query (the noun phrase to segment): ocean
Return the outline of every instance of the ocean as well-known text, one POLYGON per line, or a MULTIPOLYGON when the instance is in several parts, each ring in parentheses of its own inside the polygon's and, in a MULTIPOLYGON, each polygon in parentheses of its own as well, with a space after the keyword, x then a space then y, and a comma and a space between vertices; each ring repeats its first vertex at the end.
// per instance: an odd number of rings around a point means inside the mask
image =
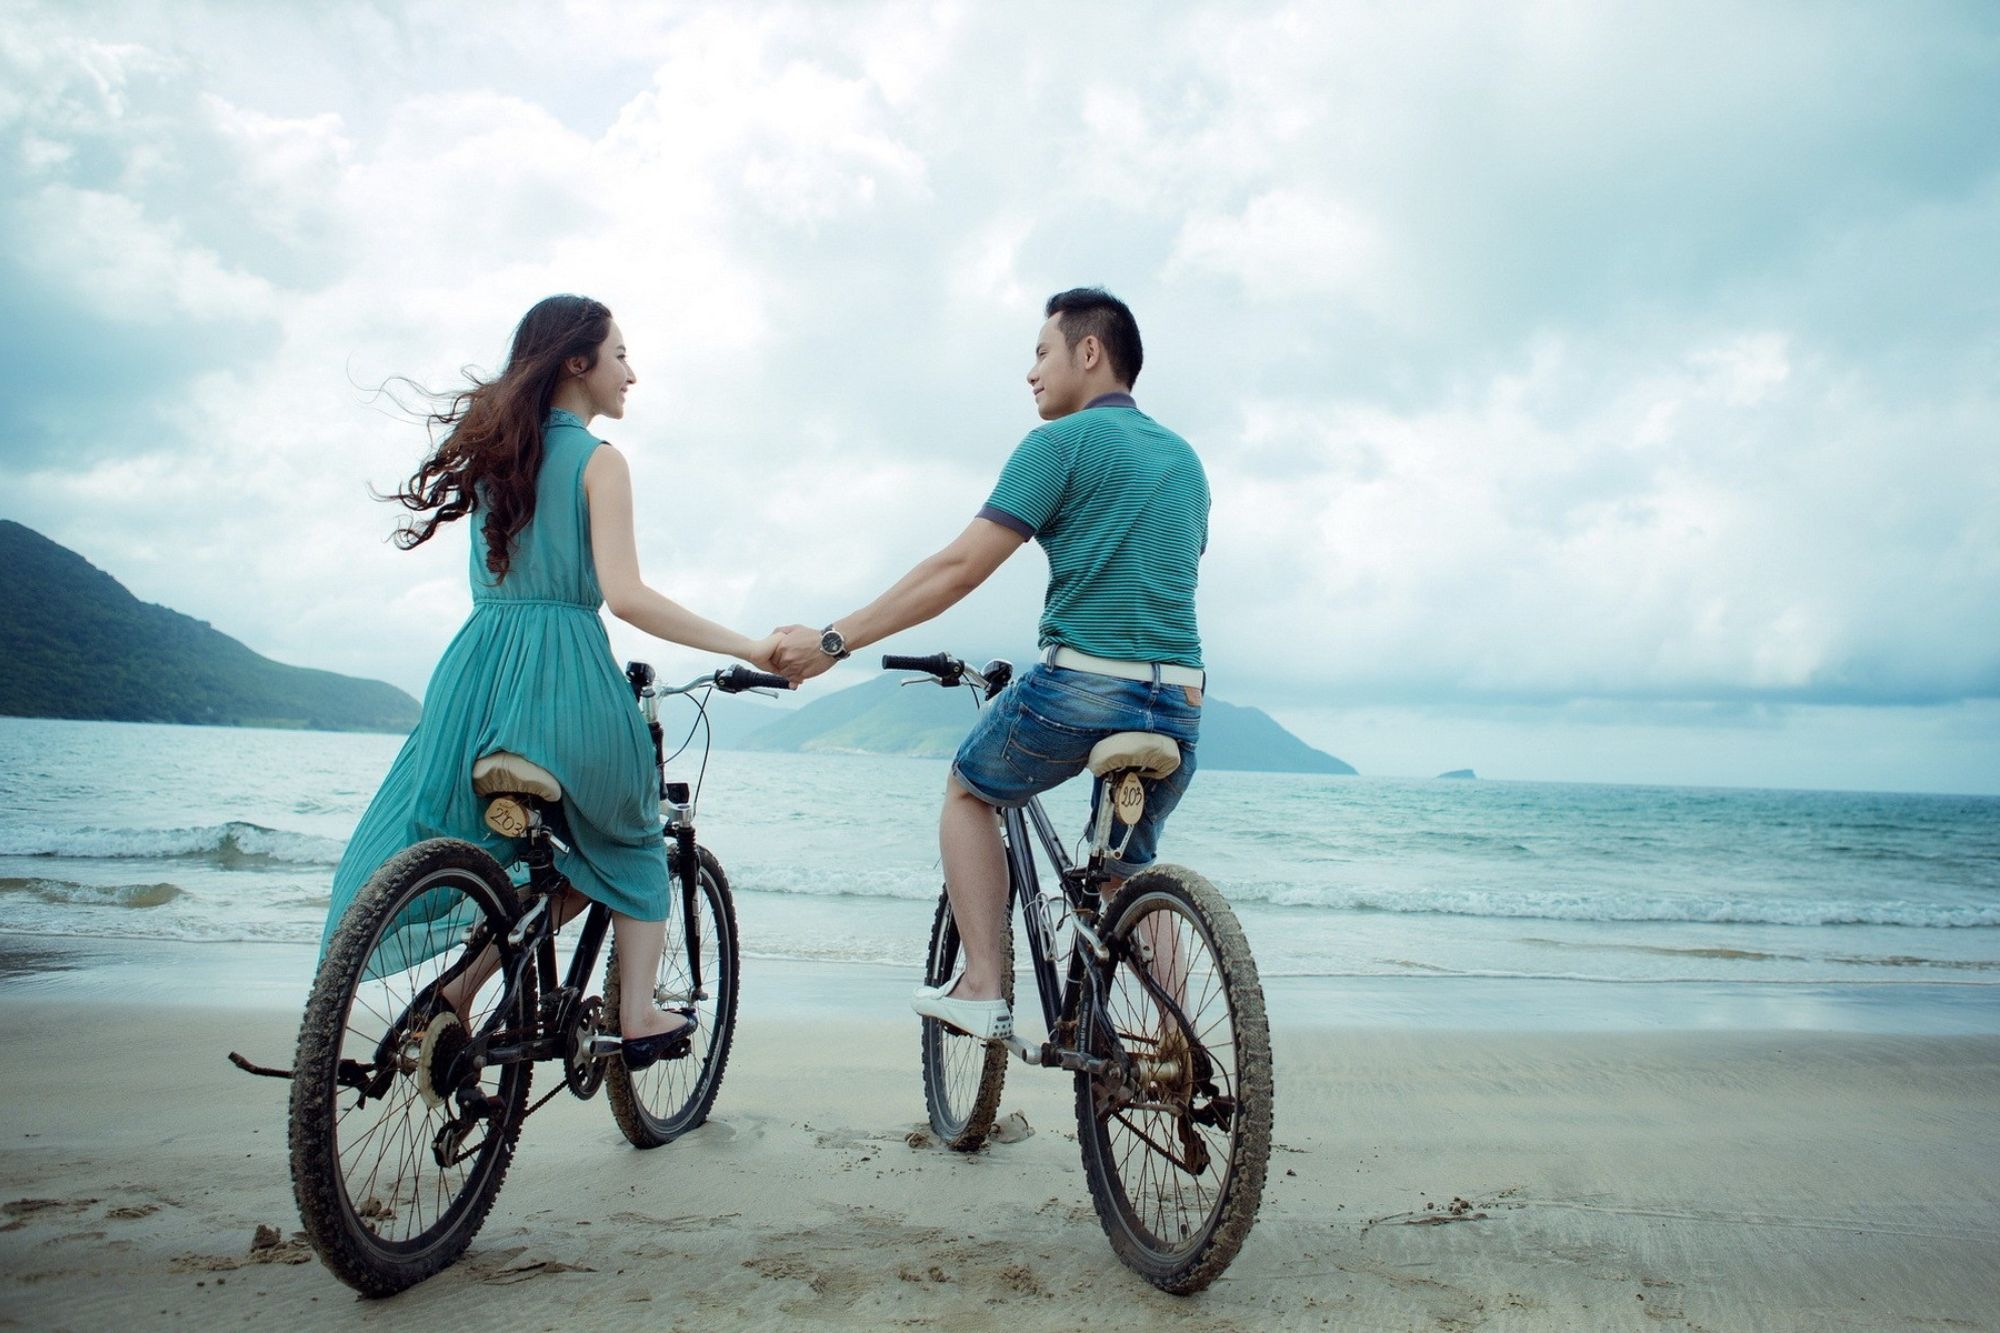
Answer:
MULTIPOLYGON (((1657 1012, 1678 1022, 2000 1031, 2000 797, 1335 777, 1202 771, 1168 828, 1162 858, 1199 869, 1235 904, 1268 987, 1323 1008, 1353 1004, 1356 1021, 1484 1021, 1557 1007, 1574 1024, 1601 1010, 1642 1026, 1657 1012)), ((329 879, 347 836, 401 743, 392 736, 0 718, 0 933, 116 939, 316 944, 327 908, 329 879)), ((933 828, 944 762, 866 756, 766 754, 714 749, 701 776, 699 828, 735 887, 746 956, 913 971, 919 966, 940 876, 933 828)), ((1088 789, 1074 782, 1046 799, 1059 829, 1080 833, 1088 789)), ((699 741, 672 771, 691 782, 702 767, 699 741)))

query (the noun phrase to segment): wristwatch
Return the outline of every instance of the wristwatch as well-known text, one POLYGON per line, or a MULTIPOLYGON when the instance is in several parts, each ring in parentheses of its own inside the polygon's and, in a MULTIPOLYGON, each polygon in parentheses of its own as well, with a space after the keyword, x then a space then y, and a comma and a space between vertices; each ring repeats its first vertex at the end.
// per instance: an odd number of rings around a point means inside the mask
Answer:
POLYGON ((823 653, 836 659, 846 659, 851 655, 845 644, 844 636, 830 624, 822 630, 820 641, 820 648, 823 653))

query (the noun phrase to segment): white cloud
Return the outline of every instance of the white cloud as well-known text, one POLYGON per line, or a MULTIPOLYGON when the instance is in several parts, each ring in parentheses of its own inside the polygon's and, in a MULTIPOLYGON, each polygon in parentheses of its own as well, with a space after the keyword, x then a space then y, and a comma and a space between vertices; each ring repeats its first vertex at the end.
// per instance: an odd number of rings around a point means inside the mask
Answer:
POLYGON ((1719 389, 1724 402, 1733 407, 1756 406, 1789 378, 1791 369, 1788 353, 1788 339, 1781 333, 1766 332, 1739 336, 1722 345, 1699 350, 1688 357, 1689 364, 1706 375, 1719 389))
MULTIPOLYGON (((1103 280, 1134 302, 1148 335, 1142 401, 1204 450, 1218 502, 1203 613, 1225 698, 1437 706, 1498 698, 1945 698, 2000 689, 2000 551, 1992 281, 1971 258, 2000 240, 2000 148, 1963 130, 1993 86, 1976 43, 1941 31, 1977 15, 1823 24, 1806 11, 1669 10, 1612 18, 1572 8, 1167 7, 1145 28, 1110 14, 1063 11, 1071 42, 1024 41, 1018 12, 972 5, 690 6, 662 16, 579 3, 552 25, 531 5, 503 6, 475 25, 452 5, 297 12, 188 5, 171 16, 31 9, 0 38, 0 208, 39 300, 218 349, 131 408, 128 437, 103 456, 0 459, 9 513, 79 548, 147 596, 204 616, 269 653, 420 686, 463 601, 460 536, 405 555, 384 543, 396 513, 366 498, 415 464, 423 432, 382 415, 365 392, 396 373, 447 388, 466 364, 492 369, 520 312, 550 290, 589 290, 619 311, 641 376, 629 419, 603 428, 634 459, 646 569, 677 598, 748 627, 845 611, 959 527, 1032 417, 1019 380, 1046 291, 1103 280), (241 53, 283 42, 309 56, 285 79, 241 53)), ((1032 552, 920 644, 1025 645, 1043 570, 1032 552)))
MULTIPOLYGON (((1314 301, 1363 295, 1386 259, 1377 228, 1364 214, 1338 200, 1284 189, 1261 193, 1235 215, 1194 215, 1183 225, 1173 257, 1176 262, 1205 267, 1236 278, 1250 296, 1267 302, 1314 301)), ((1375 313, 1391 313, 1384 301, 1366 301, 1375 313)))
POLYGON ((132 200, 119 195, 52 184, 18 206, 12 224, 31 239, 32 248, 20 256, 28 265, 66 275, 77 296, 110 322, 166 326, 185 319, 259 319, 273 314, 275 294, 270 282, 229 265, 221 256, 201 246, 186 243, 175 223, 146 215, 132 200))
POLYGON ((2000 591, 1988 570, 1945 565, 1895 501, 1914 481, 1943 534, 2000 538, 2000 470, 1964 457, 1955 431, 1921 437, 1948 419, 1857 400, 1842 374, 1822 368, 1804 385, 1786 354, 1792 336, 1762 332, 1706 342, 1651 373, 1587 351, 1543 352, 1538 369, 1497 377, 1482 394, 1444 409, 1410 414, 1328 402, 1252 406, 1233 456, 1249 466, 1211 468, 1218 504, 1211 581, 1239 590, 1208 615, 1214 642, 1252 649, 1231 666, 1254 671, 1254 648, 1287 638, 1316 666, 1310 687, 1350 697, 1730 697, 1749 694, 1943 697, 1990 688, 1995 646, 1990 628, 1969 628, 1964 612, 2000 591), (1573 361, 1591 389, 1566 397, 1573 361), (1284 471, 1257 467, 1272 456, 1292 462, 1284 471))

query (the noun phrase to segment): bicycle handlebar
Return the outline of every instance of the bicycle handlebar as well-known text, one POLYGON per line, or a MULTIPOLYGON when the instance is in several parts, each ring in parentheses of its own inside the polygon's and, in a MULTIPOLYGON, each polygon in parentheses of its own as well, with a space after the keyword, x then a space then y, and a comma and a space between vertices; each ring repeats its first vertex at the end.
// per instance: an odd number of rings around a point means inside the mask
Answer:
POLYGON ((970 686, 990 701, 1013 677, 1012 663, 997 659, 978 670, 947 652, 924 656, 885 655, 882 660, 884 669, 922 672, 931 676, 942 686, 970 686))
POLYGON ((712 686, 730 694, 756 689, 792 689, 791 682, 783 676, 759 671, 744 665, 734 665, 700 675, 679 686, 658 686, 653 668, 644 663, 633 662, 627 664, 626 675, 636 698, 649 692, 656 698, 687 694, 702 688, 712 686))
POLYGON ((884 655, 882 665, 885 670, 907 670, 924 672, 948 683, 954 683, 964 669, 964 663, 945 652, 925 656, 884 655))
POLYGON ((784 676, 764 672, 742 665, 735 665, 714 673, 714 684, 725 693, 735 693, 758 688, 792 689, 791 682, 784 676))

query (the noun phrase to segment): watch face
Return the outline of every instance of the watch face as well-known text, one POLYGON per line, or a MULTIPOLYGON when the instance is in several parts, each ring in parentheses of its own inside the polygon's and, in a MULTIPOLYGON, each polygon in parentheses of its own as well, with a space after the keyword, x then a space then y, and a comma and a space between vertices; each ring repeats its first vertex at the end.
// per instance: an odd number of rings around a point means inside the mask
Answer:
POLYGON ((827 655, 837 657, 843 655, 845 649, 844 638, 838 631, 829 628, 823 631, 820 643, 822 651, 827 655))

